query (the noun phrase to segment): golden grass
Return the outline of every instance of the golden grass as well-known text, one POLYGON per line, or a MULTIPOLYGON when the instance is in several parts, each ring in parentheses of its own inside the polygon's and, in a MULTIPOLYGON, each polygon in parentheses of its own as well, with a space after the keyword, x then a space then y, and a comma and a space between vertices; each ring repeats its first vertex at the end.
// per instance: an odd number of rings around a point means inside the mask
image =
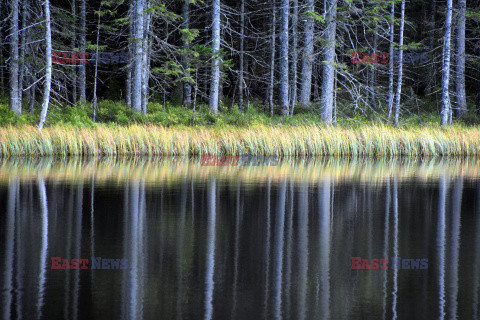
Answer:
POLYGON ((245 128, 231 127, 215 127, 189 128, 133 125, 126 127, 110 127, 101 125, 94 128, 58 127, 46 128, 41 131, 34 127, 8 127, 0 128, 0 157, 19 156, 64 156, 95 155, 110 156, 117 155, 168 156, 209 154, 214 155, 238 155, 245 154, 260 155, 305 156, 333 155, 338 156, 397 156, 401 155, 416 156, 480 156, 480 127, 431 127, 395 128, 379 125, 367 125, 354 128, 319 126, 261 126, 245 128))

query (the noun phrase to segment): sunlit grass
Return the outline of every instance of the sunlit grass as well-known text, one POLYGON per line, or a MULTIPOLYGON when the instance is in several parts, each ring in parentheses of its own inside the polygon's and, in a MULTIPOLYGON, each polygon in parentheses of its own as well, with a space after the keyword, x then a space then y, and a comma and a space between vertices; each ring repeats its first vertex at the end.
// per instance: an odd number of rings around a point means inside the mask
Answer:
POLYGON ((397 156, 401 155, 416 156, 478 156, 480 152, 480 127, 471 127, 453 126, 444 128, 429 126, 421 127, 417 126, 396 128, 382 125, 367 125, 355 127, 327 126, 289 126, 285 125, 269 126, 252 126, 245 128, 233 126, 191 127, 171 127, 135 125, 127 126, 113 126, 99 125, 92 128, 86 127, 55 126, 41 131, 32 126, 10 127, 0 128, 0 156, 6 157, 15 156, 27 156, 130 155, 155 156, 160 155, 199 155, 203 154, 220 155, 239 155, 243 154, 291 156, 315 156, 324 155, 347 156, 397 156))

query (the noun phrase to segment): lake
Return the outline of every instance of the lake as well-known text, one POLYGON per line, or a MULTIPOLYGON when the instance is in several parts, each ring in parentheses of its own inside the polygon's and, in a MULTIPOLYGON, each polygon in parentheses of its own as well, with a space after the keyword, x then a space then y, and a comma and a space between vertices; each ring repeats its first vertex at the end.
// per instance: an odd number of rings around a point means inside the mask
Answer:
POLYGON ((42 159, 19 158, 0 160, 0 282, 1 286, 0 307, 2 319, 359 319, 480 319, 480 163, 474 159, 437 158, 417 159, 313 158, 239 161, 236 166, 205 166, 201 158, 100 158, 42 159))

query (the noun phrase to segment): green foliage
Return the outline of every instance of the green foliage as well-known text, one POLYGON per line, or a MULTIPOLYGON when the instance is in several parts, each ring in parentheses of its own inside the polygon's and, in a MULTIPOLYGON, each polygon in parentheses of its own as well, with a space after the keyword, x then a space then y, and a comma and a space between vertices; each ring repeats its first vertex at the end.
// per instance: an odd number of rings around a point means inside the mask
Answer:
POLYGON ((321 15, 314 11, 307 11, 303 13, 305 16, 310 17, 317 21, 317 22, 324 23, 325 23, 325 19, 324 15, 321 15))

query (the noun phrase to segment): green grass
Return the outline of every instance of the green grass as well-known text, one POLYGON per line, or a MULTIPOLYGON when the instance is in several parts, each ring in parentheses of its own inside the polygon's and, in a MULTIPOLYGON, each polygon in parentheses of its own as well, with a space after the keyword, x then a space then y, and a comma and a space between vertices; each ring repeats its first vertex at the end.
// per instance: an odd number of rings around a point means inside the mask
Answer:
POLYGON ((439 156, 443 155, 462 156, 478 156, 480 152, 480 127, 471 118, 469 124, 459 123, 444 128, 438 127, 438 117, 431 113, 403 119, 403 125, 397 128, 384 124, 367 114, 342 119, 334 126, 326 126, 319 119, 317 110, 296 108, 297 114, 292 117, 266 116, 261 105, 251 105, 244 114, 235 107, 229 109, 222 107, 218 116, 213 116, 205 105, 199 106, 194 118, 193 111, 177 105, 150 103, 148 115, 133 113, 125 104, 109 101, 100 101, 95 124, 91 119, 91 106, 67 107, 63 110, 51 108, 45 128, 40 131, 35 126, 38 115, 25 113, 18 117, 9 112, 4 101, 0 101, 0 156, 44 156, 99 155, 183 155, 220 154, 237 155, 243 154, 293 156, 325 155, 346 156, 439 156))

